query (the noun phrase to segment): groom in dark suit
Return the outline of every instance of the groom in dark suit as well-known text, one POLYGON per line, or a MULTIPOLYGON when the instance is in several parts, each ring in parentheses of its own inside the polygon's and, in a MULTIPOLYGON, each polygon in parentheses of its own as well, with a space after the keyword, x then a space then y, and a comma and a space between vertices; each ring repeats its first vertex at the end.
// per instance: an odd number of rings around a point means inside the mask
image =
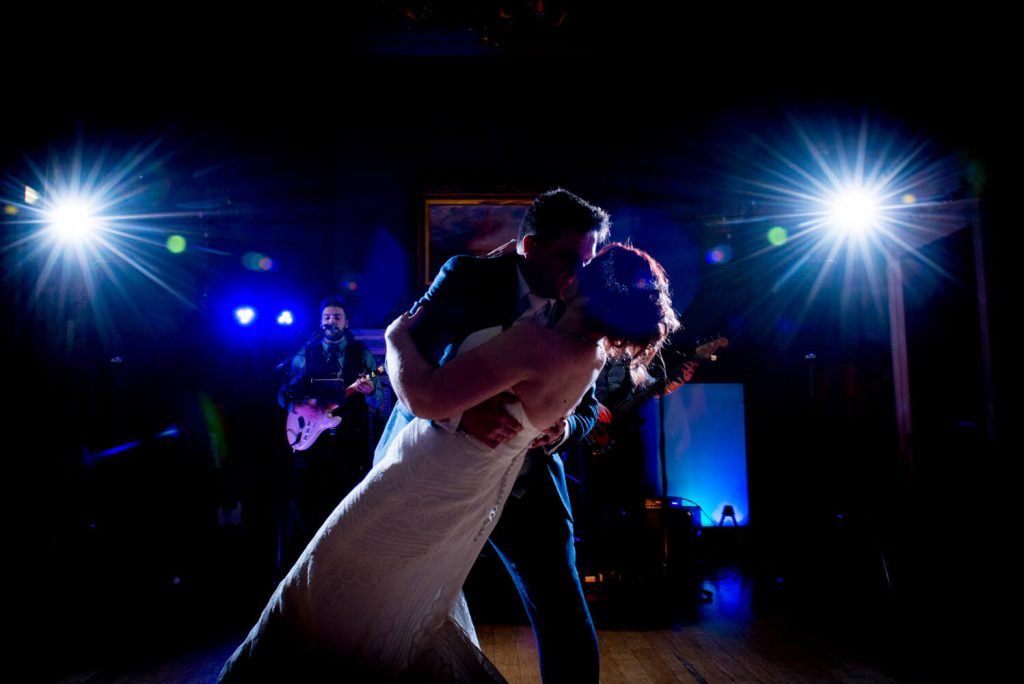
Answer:
MULTIPOLYGON (((598 682, 599 666, 597 639, 575 565, 573 522, 563 464, 556 451, 584 438, 596 422, 597 404, 592 387, 571 416, 544 431, 529 451, 499 523, 489 540, 513 577, 538 640, 542 677, 545 682, 598 682)), ((561 295, 609 234, 608 214, 566 190, 559 189, 538 195, 522 220, 514 254, 485 258, 461 256, 449 259, 416 307, 424 306, 422 319, 412 334, 424 358, 443 364, 451 358, 463 340, 474 331, 495 326, 508 327, 526 319, 550 326, 560 314, 561 295)), ((467 411, 441 425, 448 430, 461 430, 494 447, 523 429, 504 407, 517 399, 507 392, 467 411)), ((378 447, 375 462, 384 456, 390 441, 413 417, 401 403, 394 408, 378 447)))

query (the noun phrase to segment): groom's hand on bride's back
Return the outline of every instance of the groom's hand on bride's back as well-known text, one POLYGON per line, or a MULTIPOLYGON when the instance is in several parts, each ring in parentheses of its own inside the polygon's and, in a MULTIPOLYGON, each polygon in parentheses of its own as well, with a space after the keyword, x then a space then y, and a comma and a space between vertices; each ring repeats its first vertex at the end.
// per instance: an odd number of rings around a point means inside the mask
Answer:
POLYGON ((522 426, 505 408, 507 404, 519 402, 519 398, 511 392, 505 392, 487 400, 463 413, 459 426, 463 431, 493 448, 502 443, 512 438, 521 430, 522 426))
POLYGON ((560 444, 567 437, 567 422, 566 418, 562 418, 541 433, 530 445, 531 448, 537 448, 548 447, 552 445, 560 444))

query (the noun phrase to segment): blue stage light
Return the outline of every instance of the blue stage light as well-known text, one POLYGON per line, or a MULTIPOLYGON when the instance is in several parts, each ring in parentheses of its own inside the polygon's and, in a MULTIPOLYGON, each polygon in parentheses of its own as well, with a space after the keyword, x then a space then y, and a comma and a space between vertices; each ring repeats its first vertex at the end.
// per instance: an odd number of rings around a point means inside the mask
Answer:
POLYGON ((244 307, 239 307, 234 310, 234 316, 239 325, 248 326, 254 322, 256 318, 256 312, 254 308, 250 306, 242 306, 244 307))

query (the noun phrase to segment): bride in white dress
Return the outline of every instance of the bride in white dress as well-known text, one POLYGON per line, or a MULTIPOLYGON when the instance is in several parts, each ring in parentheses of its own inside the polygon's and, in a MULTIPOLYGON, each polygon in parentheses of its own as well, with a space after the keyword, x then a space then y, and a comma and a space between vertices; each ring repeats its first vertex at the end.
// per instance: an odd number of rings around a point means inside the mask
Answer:
POLYGON ((528 324, 473 333, 461 346, 458 358, 437 369, 420 357, 409 333, 418 316, 403 315, 387 329, 389 375, 396 393, 417 417, 394 439, 386 455, 330 515, 274 593, 255 627, 225 666, 220 681, 376 681, 394 679, 430 681, 505 681, 480 651, 460 590, 477 556, 497 522, 528 447, 544 427, 571 413, 600 371, 608 353, 633 353, 638 362, 648 361, 679 323, 673 315, 662 268, 644 253, 621 245, 608 245, 592 262, 566 294, 567 311, 552 329, 528 324), (430 421, 450 417, 510 388, 521 400, 507 407, 524 428, 512 439, 492 448, 459 431, 454 433, 435 427, 430 421))

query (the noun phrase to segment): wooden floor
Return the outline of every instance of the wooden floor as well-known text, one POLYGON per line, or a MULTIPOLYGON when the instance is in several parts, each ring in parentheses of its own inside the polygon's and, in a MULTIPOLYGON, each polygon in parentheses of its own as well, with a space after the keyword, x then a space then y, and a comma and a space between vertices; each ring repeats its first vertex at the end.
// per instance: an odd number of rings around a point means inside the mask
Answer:
MULTIPOLYGON (((784 625, 765 623, 756 627, 752 632, 740 631, 721 625, 687 626, 672 630, 626 631, 598 630, 601 659, 601 680, 606 684, 628 683, 633 684, 680 682, 713 684, 717 682, 892 682, 896 680, 868 666, 811 644, 792 641, 784 625)), ((535 642, 530 628, 525 626, 482 626, 477 629, 482 648, 511 684, 537 684, 541 682, 535 642)))
MULTIPOLYGON (((737 578, 703 585, 713 591, 713 599, 671 626, 643 629, 598 629, 602 680, 605 684, 685 682, 698 684, 722 682, 868 682, 929 681, 916 676, 898 680, 838 647, 835 639, 805 622, 796 623, 776 615, 754 615, 745 582, 737 578)), ((243 630, 201 648, 181 649, 174 655, 143 659, 131 665, 112 663, 98 670, 63 677, 62 684, 213 683, 221 666, 248 630, 243 630)), ((511 684, 541 682, 536 644, 530 626, 478 624, 477 628, 482 648, 511 684)), ((122 663, 130 662, 127 653, 122 663)))
MULTIPOLYGON (((602 682, 610 684, 751 682, 893 682, 897 681, 874 669, 810 641, 798 640, 784 623, 767 621, 745 628, 720 622, 669 629, 640 631, 599 630, 602 682)), ((61 680, 62 684, 130 684, 186 683, 207 684, 213 681, 234 646, 226 642, 216 647, 182 655, 164 662, 120 671, 116 668, 100 671, 79 673, 61 680)), ((511 684, 541 684, 537 650, 532 631, 528 626, 485 626, 477 626, 482 648, 511 684)))

